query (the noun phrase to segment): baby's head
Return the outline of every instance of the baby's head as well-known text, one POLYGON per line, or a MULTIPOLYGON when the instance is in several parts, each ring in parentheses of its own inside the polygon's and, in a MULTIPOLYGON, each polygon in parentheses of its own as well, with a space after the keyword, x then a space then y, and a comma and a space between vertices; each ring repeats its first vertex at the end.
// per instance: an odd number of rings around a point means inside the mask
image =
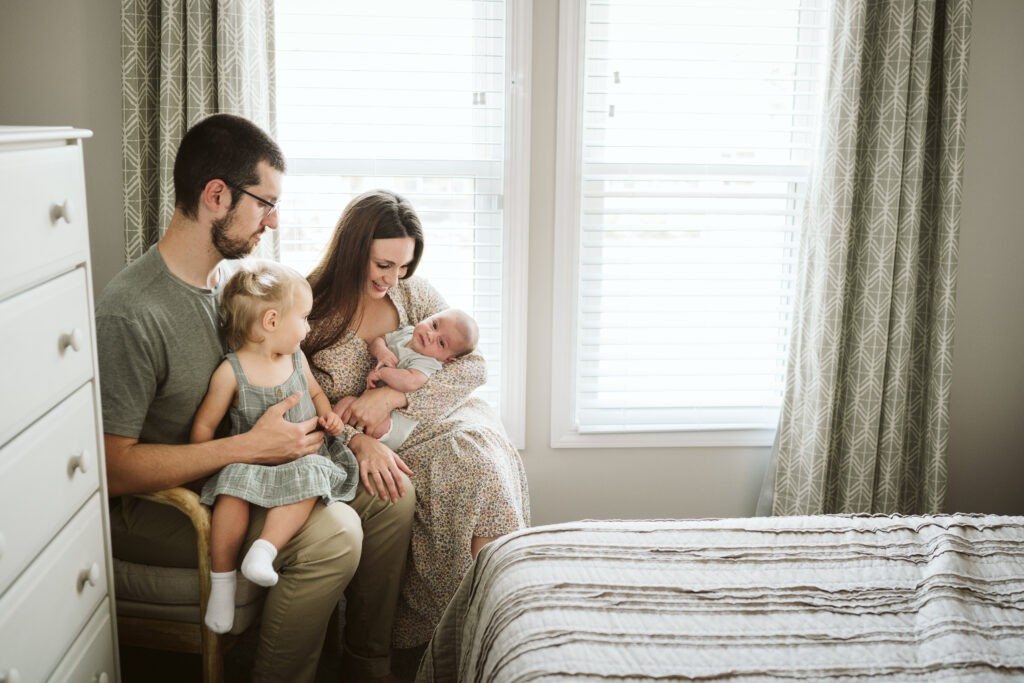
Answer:
POLYGON ((272 309, 282 318, 293 313, 304 317, 308 311, 293 311, 299 299, 311 299, 311 291, 308 282, 298 271, 274 261, 255 259, 248 259, 243 261, 225 285, 220 302, 220 323, 228 349, 237 350, 247 342, 262 343, 266 337, 261 332, 266 314, 272 309))
POLYGON ((464 311, 450 308, 433 315, 416 324, 410 344, 410 348, 417 352, 443 362, 450 362, 473 351, 478 343, 479 331, 476 321, 464 311))

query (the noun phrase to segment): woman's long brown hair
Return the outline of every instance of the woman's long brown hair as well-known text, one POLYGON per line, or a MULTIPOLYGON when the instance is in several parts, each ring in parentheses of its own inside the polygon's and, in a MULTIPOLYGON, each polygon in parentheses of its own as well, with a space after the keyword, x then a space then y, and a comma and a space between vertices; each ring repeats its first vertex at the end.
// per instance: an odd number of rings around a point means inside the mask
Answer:
POLYGON ((353 199, 343 211, 335 228, 327 251, 307 277, 313 292, 313 304, 309 319, 311 330, 301 346, 311 364, 321 370, 313 358, 316 353, 337 343, 356 324, 355 317, 368 279, 372 244, 374 240, 406 237, 414 239, 414 253, 403 278, 413 275, 422 255, 424 243, 422 225, 413 207, 404 197, 387 190, 372 190, 353 199))

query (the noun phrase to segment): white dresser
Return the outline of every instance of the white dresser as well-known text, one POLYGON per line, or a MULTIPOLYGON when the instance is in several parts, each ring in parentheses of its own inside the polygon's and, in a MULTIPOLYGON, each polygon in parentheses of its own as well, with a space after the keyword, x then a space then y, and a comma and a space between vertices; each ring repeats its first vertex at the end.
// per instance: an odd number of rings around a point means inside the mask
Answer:
POLYGON ((114 682, 119 681, 100 411, 82 143, 92 132, 67 128, 0 127, 0 326, 0 626, 0 683, 32 683, 38 681, 114 682))

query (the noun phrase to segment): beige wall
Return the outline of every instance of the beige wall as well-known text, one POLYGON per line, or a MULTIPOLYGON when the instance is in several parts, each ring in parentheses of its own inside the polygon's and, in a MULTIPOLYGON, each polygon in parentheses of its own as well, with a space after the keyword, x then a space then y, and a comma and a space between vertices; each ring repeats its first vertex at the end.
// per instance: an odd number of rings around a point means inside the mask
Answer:
POLYGON ((1024 3, 1017 0, 975 0, 968 96, 968 131, 960 246, 957 327, 954 358, 947 509, 1024 515, 1024 214, 1019 203, 1024 187, 1024 135, 1021 131, 1021 113, 1024 109, 1024 46, 1019 38, 1024 26, 1024 3))
POLYGON ((120 3, 112 0, 0 0, 0 125, 64 125, 90 129, 95 134, 84 143, 88 213, 91 228, 94 281, 97 289, 117 272, 124 264, 123 205, 121 197, 120 3))
MULTIPOLYGON (((1024 513, 1021 407, 1024 391, 1022 294, 1024 234, 1016 204, 1022 173, 1011 164, 1024 157, 1024 137, 1017 132, 1018 114, 1024 107, 1024 81, 1017 72, 1024 56, 1015 34, 1024 28, 1024 4, 1015 0, 976 0, 969 109, 968 157, 961 243, 959 308, 950 453, 950 510, 1024 513)), ((768 449, 553 450, 549 448, 551 310, 557 32, 557 3, 552 0, 534 1, 533 90, 527 441, 523 455, 529 474, 535 524, 587 518, 741 516, 753 514, 768 449)), ((96 136, 85 145, 96 286, 101 288, 123 264, 120 174, 120 61, 119 4, 105 0, 1 0, 0 49, 0 124, 61 124, 91 128, 96 136)))

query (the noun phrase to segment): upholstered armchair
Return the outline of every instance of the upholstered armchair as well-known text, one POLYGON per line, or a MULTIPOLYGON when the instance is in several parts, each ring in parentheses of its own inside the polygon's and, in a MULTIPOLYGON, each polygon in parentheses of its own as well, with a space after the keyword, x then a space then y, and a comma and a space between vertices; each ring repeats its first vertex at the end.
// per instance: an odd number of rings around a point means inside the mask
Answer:
POLYGON ((118 635, 121 646, 137 647, 201 654, 203 683, 222 683, 224 676, 223 655, 238 636, 246 631, 259 617, 266 589, 252 584, 239 575, 234 626, 230 633, 222 635, 214 634, 205 626, 203 619, 210 590, 210 509, 199 502, 199 496, 193 491, 183 487, 177 487, 137 497, 173 507, 189 518, 196 531, 198 568, 179 568, 145 565, 114 559, 116 609, 118 617, 118 635))

